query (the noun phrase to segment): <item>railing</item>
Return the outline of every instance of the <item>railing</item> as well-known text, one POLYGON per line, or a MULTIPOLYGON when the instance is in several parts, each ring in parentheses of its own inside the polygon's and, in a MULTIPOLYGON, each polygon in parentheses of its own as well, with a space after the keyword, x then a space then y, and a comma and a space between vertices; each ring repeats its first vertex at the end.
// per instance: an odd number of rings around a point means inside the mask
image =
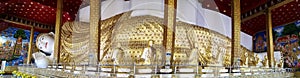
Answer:
POLYGON ((237 67, 229 66, 225 67, 221 66, 210 66, 188 65, 183 65, 169 66, 172 68, 168 69, 164 69, 164 65, 134 65, 136 64, 130 65, 93 65, 95 66, 83 64, 81 65, 66 66, 62 64, 56 64, 58 65, 48 66, 48 68, 36 68, 35 66, 31 65, 27 65, 19 66, 19 73, 21 73, 25 75, 28 75, 40 77, 53 77, 76 78, 91 78, 114 77, 132 77, 137 78, 141 77, 146 78, 172 78, 170 77, 180 78, 184 77, 185 78, 203 78, 207 77, 212 78, 210 77, 241 78, 239 77, 245 78, 243 77, 249 78, 247 77, 254 78, 261 78, 263 77, 268 78, 272 78, 277 77, 275 78, 293 77, 293 72, 296 70, 289 68, 273 68, 251 67, 237 67))

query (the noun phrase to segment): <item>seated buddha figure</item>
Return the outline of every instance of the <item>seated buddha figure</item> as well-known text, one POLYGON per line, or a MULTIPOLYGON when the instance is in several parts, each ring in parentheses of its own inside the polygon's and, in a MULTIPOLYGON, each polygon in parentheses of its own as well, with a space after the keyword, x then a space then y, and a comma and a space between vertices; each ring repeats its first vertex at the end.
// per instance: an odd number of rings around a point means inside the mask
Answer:
POLYGON ((262 63, 264 67, 268 67, 269 66, 268 63, 268 59, 266 54, 264 57, 264 60, 260 62, 262 63))
POLYGON ((120 62, 123 60, 121 59, 125 59, 121 57, 124 56, 124 51, 121 47, 121 44, 119 43, 118 42, 117 46, 113 52, 113 53, 112 57, 111 57, 115 65, 120 64, 120 62))
POLYGON ((231 61, 230 57, 230 55, 231 57, 230 52, 227 52, 223 58, 223 66, 230 66, 231 62, 230 59, 231 61))
POLYGON ((283 60, 281 58, 279 62, 277 65, 277 67, 282 68, 283 68, 283 60))
POLYGON ((36 65, 39 68, 46 68, 48 65, 48 63, 52 62, 54 58, 54 33, 50 32, 51 33, 45 33, 39 34, 36 40, 36 44, 37 48, 41 51, 37 52, 36 52, 32 54, 36 65), (46 56, 46 54, 50 54, 50 56, 46 56))
POLYGON ((142 64, 151 64, 151 62, 155 62, 156 58, 157 60, 156 55, 156 50, 153 46, 154 42, 153 40, 150 40, 148 41, 148 45, 145 49, 144 47, 144 50, 142 54, 141 59, 144 63, 142 64))
POLYGON ((199 59, 203 57, 199 57, 199 54, 200 56, 197 43, 193 44, 195 45, 194 48, 193 48, 191 53, 189 53, 191 54, 187 56, 189 56, 188 60, 190 61, 188 61, 190 65, 197 65, 199 61, 201 61, 200 59, 198 62, 198 57, 199 59))
POLYGON ((213 56, 211 52, 211 48, 212 47, 208 46, 207 47, 205 50, 205 54, 201 54, 204 56, 202 56, 205 62, 203 63, 206 64, 214 64, 214 61, 212 61, 213 56))
POLYGON ((248 53, 246 52, 244 52, 244 54, 241 58, 241 66, 248 66, 248 62, 249 58, 248 57, 248 53))
POLYGON ((258 58, 258 54, 255 54, 251 59, 251 61, 252 65, 250 66, 257 66, 257 64, 261 61, 259 57, 258 58))

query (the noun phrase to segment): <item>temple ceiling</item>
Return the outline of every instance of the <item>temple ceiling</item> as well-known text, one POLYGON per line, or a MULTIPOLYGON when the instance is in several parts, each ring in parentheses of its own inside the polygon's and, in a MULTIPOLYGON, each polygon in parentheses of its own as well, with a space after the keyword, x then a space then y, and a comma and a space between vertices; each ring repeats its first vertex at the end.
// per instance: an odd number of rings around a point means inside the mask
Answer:
MULTIPOLYGON (((52 26, 56 25, 55 24, 56 16, 56 0, 1 0, 0 3, 0 14, 6 14, 13 15, 18 17, 23 18, 52 26)), ((267 8, 288 0, 241 0, 241 19, 243 19, 242 24, 242 31, 250 35, 252 35, 256 33, 257 32, 265 30, 266 24, 266 17, 264 13, 261 14, 254 17, 253 16, 253 15, 265 10, 267 8), (251 19, 247 19, 247 18, 252 17, 251 19)), ((291 2, 289 2, 276 8, 272 9, 272 19, 273 27, 279 26, 288 23, 293 22, 300 19, 300 1, 298 0, 291 0, 291 2)), ((81 8, 89 5, 89 0, 64 0, 63 9, 63 16, 62 18, 63 22, 70 21, 74 21, 76 18, 78 10, 81 8)), ((198 1, 202 3, 202 7, 216 11, 217 11, 231 17, 231 0, 200 0, 198 1)))

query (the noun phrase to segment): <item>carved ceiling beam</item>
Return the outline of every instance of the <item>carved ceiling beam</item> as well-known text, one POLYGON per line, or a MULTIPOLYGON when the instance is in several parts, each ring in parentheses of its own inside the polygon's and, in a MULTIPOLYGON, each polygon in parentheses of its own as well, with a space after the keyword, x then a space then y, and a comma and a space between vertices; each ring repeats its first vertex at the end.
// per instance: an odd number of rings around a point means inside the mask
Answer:
POLYGON ((10 23, 17 24, 25 26, 32 27, 40 29, 50 30, 54 30, 54 26, 47 24, 45 24, 34 21, 23 18, 10 15, 0 15, 0 20, 10 23))

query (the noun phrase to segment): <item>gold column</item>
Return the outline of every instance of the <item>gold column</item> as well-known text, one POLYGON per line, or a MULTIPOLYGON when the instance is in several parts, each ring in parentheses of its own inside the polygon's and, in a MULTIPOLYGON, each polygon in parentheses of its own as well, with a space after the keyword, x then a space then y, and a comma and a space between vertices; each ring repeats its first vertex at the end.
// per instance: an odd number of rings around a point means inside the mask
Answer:
POLYGON ((241 23, 241 17, 240 4, 240 0, 232 0, 232 25, 233 25, 232 28, 232 40, 231 47, 232 45, 231 50, 231 65, 232 65, 235 63, 233 62, 240 58, 240 39, 241 23))
POLYGON ((177 0, 164 0, 165 3, 164 10, 165 8, 164 13, 164 29, 163 44, 166 50, 166 52, 171 52, 171 57, 170 61, 172 65, 173 62, 174 51, 175 39, 175 33, 176 29, 175 31, 176 25, 176 14, 177 4, 177 0))
POLYGON ((269 64, 269 66, 272 67, 274 66, 273 61, 274 63, 274 54, 273 39, 273 33, 272 28, 273 30, 272 25, 272 20, 271 9, 267 9, 266 15, 267 17, 266 21, 267 21, 266 29, 267 39, 267 54, 269 62, 268 60, 269 64))
MULTIPOLYGON (((97 64, 99 64, 101 58, 100 54, 101 50, 101 0, 99 0, 99 6, 98 4, 99 8, 99 12, 98 16, 99 14, 98 27, 98 44, 99 42, 98 46, 97 57, 97 64)), ((98 69, 97 68, 97 70, 98 70, 98 69)))
POLYGON ((62 15, 63 4, 63 0, 57 0, 57 6, 56 17, 55 32, 55 40, 54 49, 55 47, 54 52, 54 58, 55 56, 54 61, 56 61, 56 63, 59 63, 60 55, 60 49, 61 41, 60 43, 61 33, 61 29, 62 15))
POLYGON ((31 54, 32 56, 33 46, 34 32, 34 28, 32 25, 30 33, 30 38, 28 50, 27 57, 27 63, 25 64, 30 64, 31 58, 32 57, 31 54))
POLYGON ((101 0, 90 0, 90 31, 89 46, 90 47, 89 52, 89 63, 93 65, 97 65, 95 64, 99 62, 96 60, 100 58, 97 57, 99 56, 98 54, 100 51, 100 29, 101 27, 99 26, 100 14, 100 4, 101 0), (98 56, 95 56, 96 55, 98 56))

